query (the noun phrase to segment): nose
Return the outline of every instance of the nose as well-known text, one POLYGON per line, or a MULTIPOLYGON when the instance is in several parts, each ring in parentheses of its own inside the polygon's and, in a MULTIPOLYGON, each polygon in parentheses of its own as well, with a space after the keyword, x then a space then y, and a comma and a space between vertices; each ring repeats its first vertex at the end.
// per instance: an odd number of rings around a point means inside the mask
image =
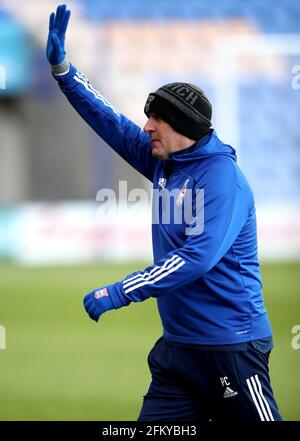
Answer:
POLYGON ((154 120, 152 116, 150 116, 144 127, 144 132, 149 133, 155 131, 154 120))

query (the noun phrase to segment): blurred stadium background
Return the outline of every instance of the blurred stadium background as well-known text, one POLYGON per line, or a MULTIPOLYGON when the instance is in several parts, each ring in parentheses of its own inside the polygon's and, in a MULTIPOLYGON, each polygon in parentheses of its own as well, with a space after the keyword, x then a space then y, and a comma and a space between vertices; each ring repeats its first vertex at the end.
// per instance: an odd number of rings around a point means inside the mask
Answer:
MULTIPOLYGON (((55 0, 0 0, 0 376, 0 420, 7 420, 135 420, 149 381, 146 359, 147 354, 161 330, 153 299, 107 315, 96 325, 87 319, 81 305, 82 296, 91 289, 119 279, 129 272, 145 267, 151 260, 149 204, 136 211, 133 204, 126 206, 126 195, 120 196, 120 210, 114 218, 96 216, 100 206, 95 197, 100 189, 109 188, 119 193, 119 181, 127 180, 128 192, 139 187, 150 193, 150 184, 112 152, 80 119, 71 108, 52 78, 44 55, 49 15, 59 3, 55 0)), ((272 321, 276 346, 271 359, 271 373, 280 408, 285 419, 299 420, 300 369, 300 350, 292 347, 292 328, 300 322, 300 210, 300 0, 114 0, 68 0, 72 15, 67 37, 67 56, 115 106, 142 126, 145 122, 143 107, 148 93, 167 81, 189 81, 200 85, 211 98, 214 108, 214 126, 221 137, 237 149, 240 165, 253 187, 257 203, 259 244, 266 304, 272 321)))

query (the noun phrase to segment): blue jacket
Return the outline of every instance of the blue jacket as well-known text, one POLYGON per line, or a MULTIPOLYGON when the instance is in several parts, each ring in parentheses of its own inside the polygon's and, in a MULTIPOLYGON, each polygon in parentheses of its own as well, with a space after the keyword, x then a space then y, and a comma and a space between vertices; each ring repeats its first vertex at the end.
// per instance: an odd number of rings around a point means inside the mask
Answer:
POLYGON ((121 114, 97 91, 93 88, 84 75, 72 67, 67 74, 56 77, 62 90, 72 105, 91 127, 123 158, 153 183, 154 191, 154 213, 152 230, 154 265, 131 274, 121 281, 109 286, 109 290, 113 304, 117 308, 152 297, 156 297, 165 337, 171 341, 209 345, 225 345, 245 342, 270 336, 272 332, 263 301, 261 280, 257 254, 256 220, 254 198, 249 185, 237 164, 235 151, 231 146, 224 144, 213 130, 193 146, 170 155, 169 160, 161 161, 152 156, 150 137, 131 121, 121 114), (183 215, 184 207, 190 207, 189 215, 183 215), (170 191, 174 197, 167 200, 170 191), (177 221, 181 213, 182 222, 177 221))

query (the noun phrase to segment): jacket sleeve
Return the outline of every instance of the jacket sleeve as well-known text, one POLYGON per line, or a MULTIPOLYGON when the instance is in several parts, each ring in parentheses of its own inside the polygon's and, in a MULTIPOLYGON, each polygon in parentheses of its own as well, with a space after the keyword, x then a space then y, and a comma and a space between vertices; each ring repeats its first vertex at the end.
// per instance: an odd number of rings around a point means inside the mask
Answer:
POLYGON ((119 112, 94 88, 83 74, 77 71, 75 67, 71 65, 69 72, 64 75, 53 75, 58 82, 61 89, 73 107, 104 141, 108 144, 125 160, 148 179, 152 182, 154 166, 157 161, 152 155, 151 150, 151 144, 149 135, 145 133, 135 124, 119 112))
MULTIPOLYGON (((196 219, 203 219, 202 225, 197 234, 188 235, 182 247, 170 252, 152 266, 129 275, 123 280, 112 285, 110 289, 111 298, 116 309, 132 302, 139 302, 151 297, 158 297, 171 293, 176 289, 192 282, 201 277, 214 267, 230 248, 247 220, 249 213, 249 202, 238 184, 235 166, 230 160, 218 160, 206 170, 204 178, 205 185, 202 178, 197 184, 197 188, 203 190, 204 198, 195 204, 196 219)), ((192 231, 196 226, 195 222, 190 227, 192 231)))

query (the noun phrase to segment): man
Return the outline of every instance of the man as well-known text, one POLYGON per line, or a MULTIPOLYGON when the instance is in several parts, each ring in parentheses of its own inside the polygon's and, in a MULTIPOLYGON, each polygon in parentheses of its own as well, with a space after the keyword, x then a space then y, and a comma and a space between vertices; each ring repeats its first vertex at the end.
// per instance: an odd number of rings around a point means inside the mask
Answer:
POLYGON ((212 106, 202 90, 192 84, 174 83, 163 86, 149 96, 144 109, 148 119, 143 131, 116 110, 90 84, 84 75, 78 72, 65 58, 64 41, 70 13, 64 4, 51 14, 47 51, 47 57, 60 87, 72 105, 85 120, 116 152, 153 183, 156 194, 161 190, 155 202, 153 229, 154 266, 138 271, 111 285, 96 289, 84 297, 84 306, 91 319, 98 321, 102 313, 153 297, 157 297, 157 303, 163 326, 163 336, 157 341, 148 358, 152 379, 138 420, 175 421, 266 421, 281 420, 271 387, 268 371, 268 359, 272 346, 272 331, 263 302, 257 250, 255 207, 252 193, 248 183, 237 165, 234 149, 220 141, 211 126, 212 106), (191 209, 189 217, 175 222, 189 204, 191 209), (170 193, 175 197, 165 199, 170 193))

